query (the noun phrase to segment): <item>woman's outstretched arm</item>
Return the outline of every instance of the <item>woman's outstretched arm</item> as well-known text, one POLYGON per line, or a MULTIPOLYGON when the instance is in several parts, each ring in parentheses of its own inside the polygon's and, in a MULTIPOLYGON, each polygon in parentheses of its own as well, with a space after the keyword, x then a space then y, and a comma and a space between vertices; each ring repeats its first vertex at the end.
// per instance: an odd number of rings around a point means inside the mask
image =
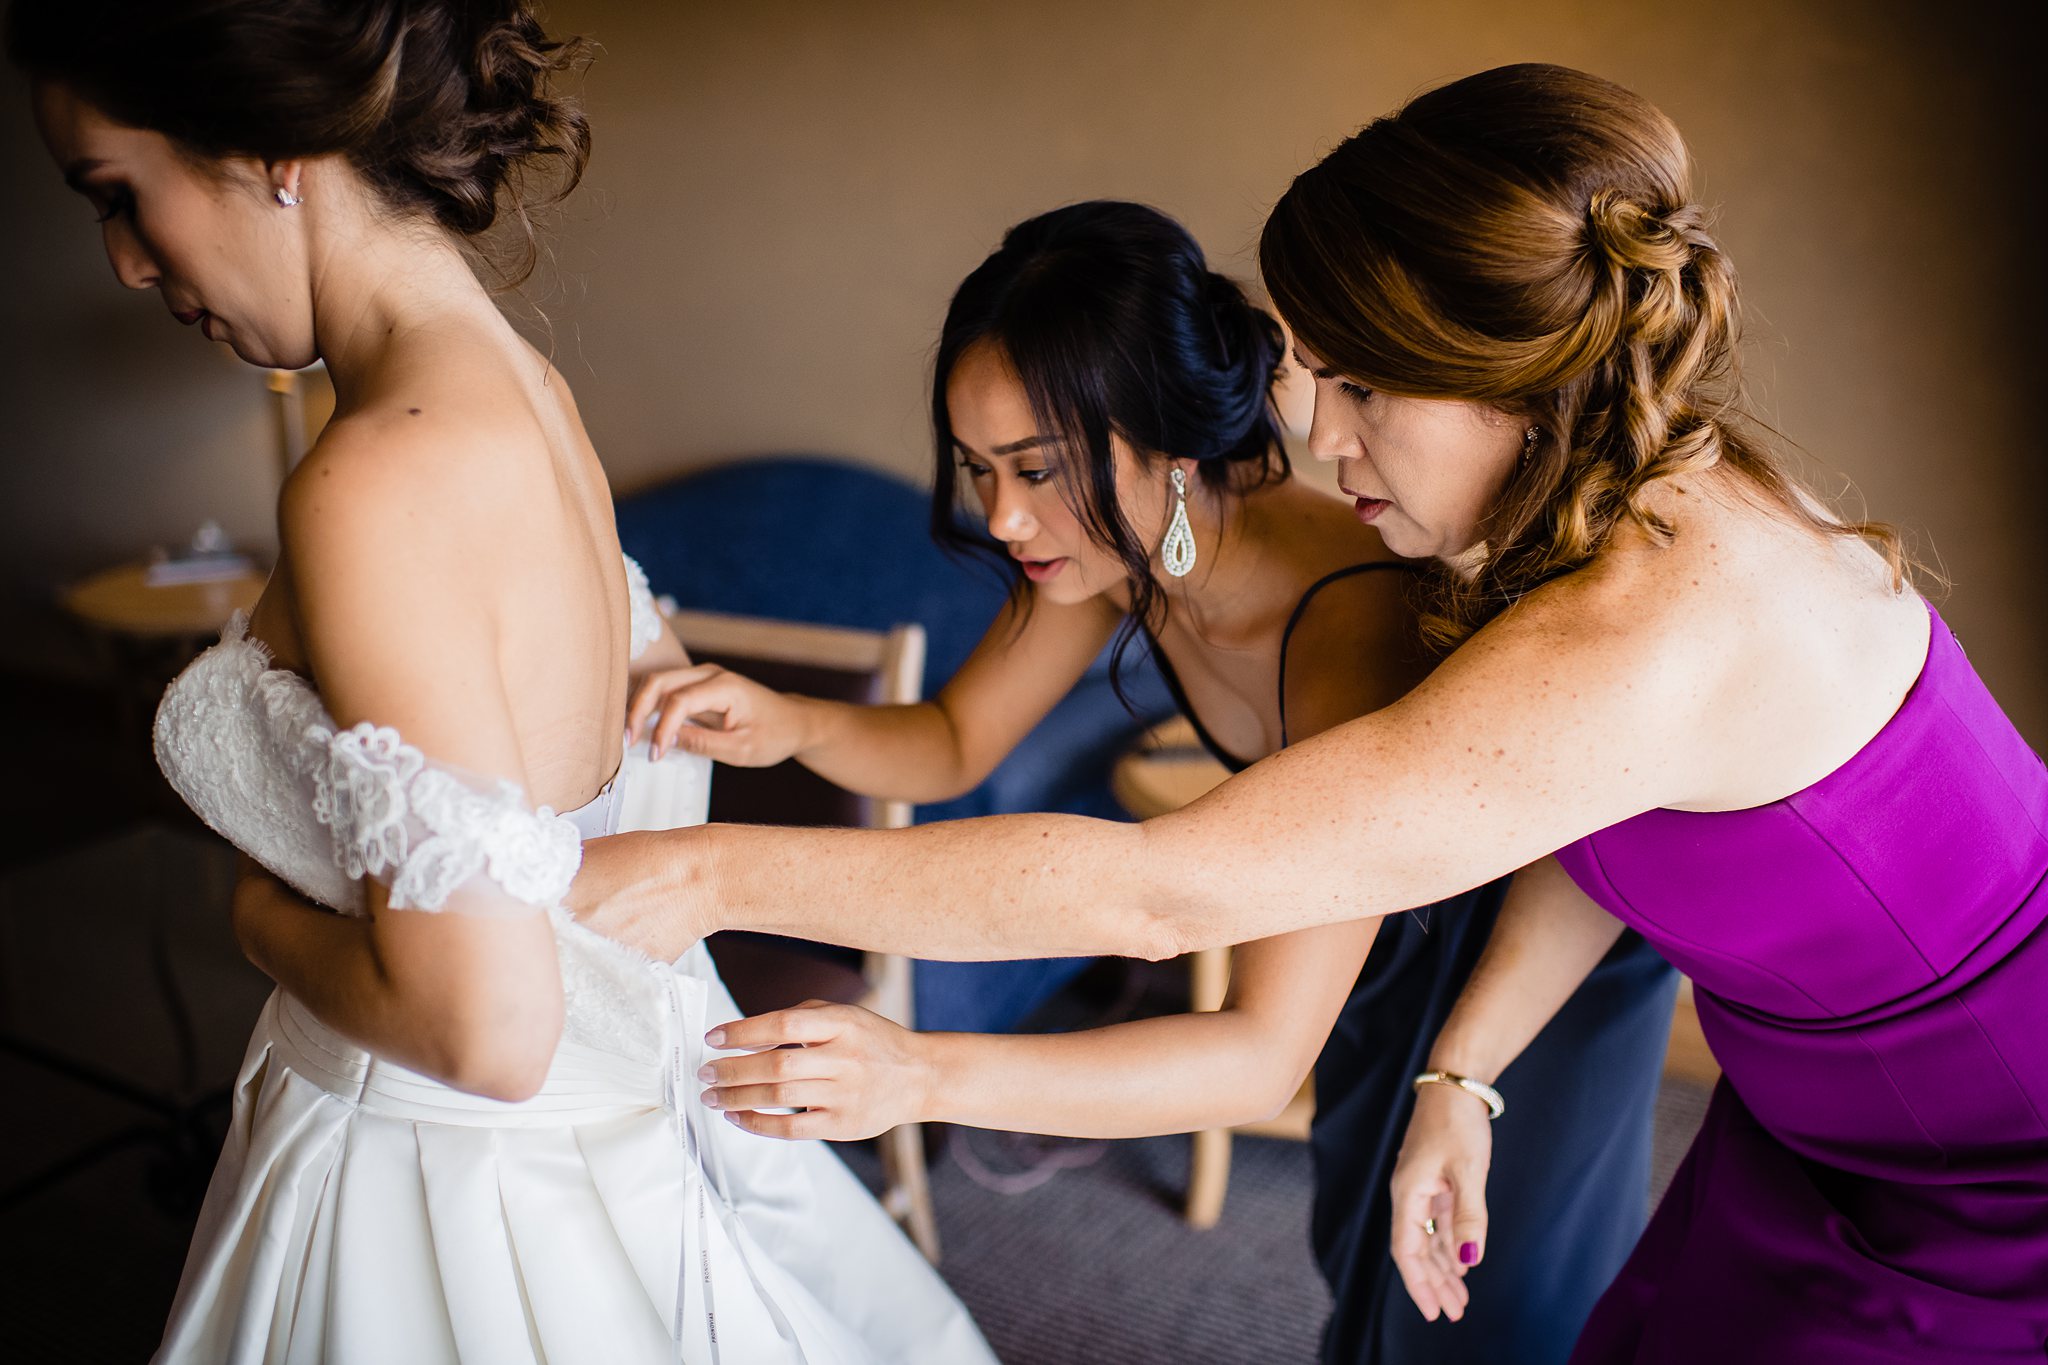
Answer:
POLYGON ((1748 666, 1674 608, 1655 613, 1628 599, 1598 610, 1567 580, 1541 590, 1477 634, 1407 698, 1262 761, 1183 810, 1137 826, 1058 815, 1011 815, 878 832, 717 826, 592 843, 572 898, 599 930, 665 956, 718 928, 747 928, 930 958, 978 960, 1054 954, 1117 954, 1157 959, 1316 925, 1377 916, 1452 896, 1541 858, 1585 834, 1656 806, 1691 803, 1733 779, 1736 760, 1703 722, 1731 671, 1748 666))
POLYGON ((1377 922, 1364 920, 1242 945, 1235 954, 1230 994, 1221 1010, 1163 1016, 1071 1032, 1036 1035, 916 1034, 856 1006, 813 1003, 724 1025, 718 1045, 748 1052, 714 1061, 716 1104, 748 1131, 785 1138, 863 1139, 905 1122, 933 1121, 1067 1136, 1116 1138, 1180 1132, 1272 1118, 1293 1098, 1313 1064, 1370 948, 1377 922), (753 1112, 786 1107, 803 1107, 796 1115, 753 1112))
POLYGON ((630 734, 651 736, 655 754, 674 747, 735 766, 766 767, 792 758, 848 791, 885 800, 931 802, 949 799, 977 787, 1078 681, 1115 630, 1120 616, 1111 602, 1100 599, 1074 604, 1007 602, 973 653, 933 699, 909 704, 861 704, 782 693, 713 664, 655 670, 638 686, 627 716, 630 734))

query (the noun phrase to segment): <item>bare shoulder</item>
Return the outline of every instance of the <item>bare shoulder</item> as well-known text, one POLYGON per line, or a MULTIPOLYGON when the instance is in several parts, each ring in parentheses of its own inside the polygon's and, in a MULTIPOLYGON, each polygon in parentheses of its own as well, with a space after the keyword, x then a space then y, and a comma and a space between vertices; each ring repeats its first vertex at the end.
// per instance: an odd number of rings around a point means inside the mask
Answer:
POLYGON ((415 542, 421 554, 438 548, 455 552, 487 535, 518 497, 521 468, 547 456, 544 439, 526 412, 477 402, 472 396, 424 392, 370 405, 333 422, 284 485, 279 504, 280 532, 289 553, 347 553, 347 546, 383 546, 395 540, 415 542))
POLYGON ((1672 489, 1662 508, 1674 530, 1669 539, 1657 539, 1635 524, 1623 523, 1592 562, 1531 594, 1515 611, 1526 628, 1584 638, 1589 647, 1637 664, 1664 660, 1711 673, 1715 661, 1769 636, 1776 617, 1791 617, 1800 610, 1787 582, 1811 578, 1812 543, 1790 530, 1778 516, 1744 499, 1698 486, 1672 489))
POLYGON ((1466 715, 1487 724, 1495 716, 1510 730, 1526 726, 1553 745, 1591 744, 1597 734, 1603 748, 1646 750, 1653 740, 1666 780, 1655 787, 1653 805, 1683 798, 1686 793, 1667 780, 1690 767, 1704 743, 1682 719, 1699 714, 1703 699, 1714 692, 1713 655, 1681 626, 1682 612, 1631 610, 1627 594, 1580 571, 1529 594, 1453 650, 1399 705, 1448 718, 1466 715))
POLYGON ((1533 592, 1469 639, 1418 692, 1439 689, 1442 700, 1484 708, 1567 703, 1559 718, 1583 731, 1595 724, 1634 737, 1639 749, 1660 755, 1656 804, 1703 810, 1743 808, 1781 798, 1829 773, 1879 729, 1910 685, 1925 649, 1925 611, 1911 595, 1892 592, 1873 571, 1867 546, 1817 535, 1751 503, 1701 496, 1666 543, 1627 527, 1588 565, 1533 592))
MULTIPOLYGON (((417 402, 372 404, 331 424, 285 484, 278 503, 281 557, 290 569, 292 616, 323 689, 339 687, 356 662, 395 656, 458 672, 458 661, 490 659, 501 618, 500 585, 506 568, 505 527, 519 524, 519 505, 532 497, 506 453, 539 443, 538 435, 513 417, 486 418, 455 403, 437 411, 429 396, 417 402)), ((375 697, 379 714, 392 708, 388 698, 375 697)))
POLYGON ((1425 727, 1472 728, 1510 757, 1520 753, 1545 771, 1596 773, 1624 815, 1652 806, 1683 804, 1722 784, 1727 752, 1713 719, 1736 667, 1728 644, 1739 636, 1745 589, 1670 546, 1623 534, 1590 564, 1532 591, 1468 638, 1396 707, 1425 727))

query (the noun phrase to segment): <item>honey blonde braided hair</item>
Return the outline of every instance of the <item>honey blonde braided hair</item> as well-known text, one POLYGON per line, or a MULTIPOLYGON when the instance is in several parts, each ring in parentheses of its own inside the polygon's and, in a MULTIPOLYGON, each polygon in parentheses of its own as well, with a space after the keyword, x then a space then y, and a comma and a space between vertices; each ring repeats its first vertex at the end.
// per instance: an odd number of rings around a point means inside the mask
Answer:
POLYGON ((1725 465, 1788 516, 1821 534, 1864 536, 1882 553, 1902 586, 1909 566, 1891 527, 1828 516, 1741 413, 1737 276, 1693 194, 1691 157, 1674 123, 1647 101, 1610 81, 1562 67, 1528 64, 1495 69, 1440 87, 1359 131, 1295 181, 1268 219, 1260 244, 1261 268, 1278 311, 1325 364, 1366 386, 1397 395, 1486 402, 1536 430, 1536 438, 1484 524, 1485 554, 1474 576, 1436 573, 1422 623, 1434 642, 1452 646, 1530 590, 1589 563, 1625 523, 1667 543, 1673 531, 1647 497, 1659 483, 1725 465))

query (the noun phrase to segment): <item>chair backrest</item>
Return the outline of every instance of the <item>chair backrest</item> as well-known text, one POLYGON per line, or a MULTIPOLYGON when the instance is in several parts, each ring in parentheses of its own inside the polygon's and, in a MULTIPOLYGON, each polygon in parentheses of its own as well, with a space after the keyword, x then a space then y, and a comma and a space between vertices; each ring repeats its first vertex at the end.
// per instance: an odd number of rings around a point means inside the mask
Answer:
MULTIPOLYGON (((669 612, 670 625, 693 660, 729 668, 776 690, 863 704, 916 702, 921 697, 925 649, 925 631, 912 622, 882 632, 692 610, 669 612)), ((910 825, 913 811, 907 802, 872 800, 852 794, 792 761, 768 769, 722 768, 712 790, 710 819, 720 822, 901 828, 910 825)))
MULTIPOLYGON (((926 642, 922 626, 902 623, 883 632, 690 610, 667 612, 671 628, 694 662, 717 663, 774 689, 858 703, 914 703, 921 698, 926 642)), ((715 935, 712 950, 739 1005, 750 1012, 787 1006, 809 997, 852 999, 908 1028, 915 1025, 912 973, 908 959, 886 954, 864 953, 859 982, 835 988, 835 974, 825 962, 763 949, 762 935, 715 935)), ((762 770, 721 765, 712 786, 708 817, 715 822, 903 828, 912 824, 913 810, 909 802, 872 800, 846 791, 792 760, 762 770)))

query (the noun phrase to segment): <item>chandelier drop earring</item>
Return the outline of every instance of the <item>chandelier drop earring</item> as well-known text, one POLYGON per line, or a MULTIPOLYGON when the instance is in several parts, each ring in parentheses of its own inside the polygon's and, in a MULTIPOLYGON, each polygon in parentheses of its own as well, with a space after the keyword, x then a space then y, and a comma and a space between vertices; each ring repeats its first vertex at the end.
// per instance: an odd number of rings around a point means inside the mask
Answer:
POLYGON ((1540 438, 1540 429, 1532 425, 1526 430, 1522 446, 1520 461, 1523 465, 1527 464, 1533 456, 1537 448, 1540 438))
POLYGON ((1197 556, 1196 544, 1186 509, 1187 482, 1185 472, 1176 466, 1170 474, 1175 500, 1174 510, 1160 547, 1161 562, 1167 574, 1176 578, 1185 577, 1194 567, 1197 556))
POLYGON ((274 199, 279 206, 287 209, 298 206, 302 202, 302 198, 280 185, 274 191, 274 199))

